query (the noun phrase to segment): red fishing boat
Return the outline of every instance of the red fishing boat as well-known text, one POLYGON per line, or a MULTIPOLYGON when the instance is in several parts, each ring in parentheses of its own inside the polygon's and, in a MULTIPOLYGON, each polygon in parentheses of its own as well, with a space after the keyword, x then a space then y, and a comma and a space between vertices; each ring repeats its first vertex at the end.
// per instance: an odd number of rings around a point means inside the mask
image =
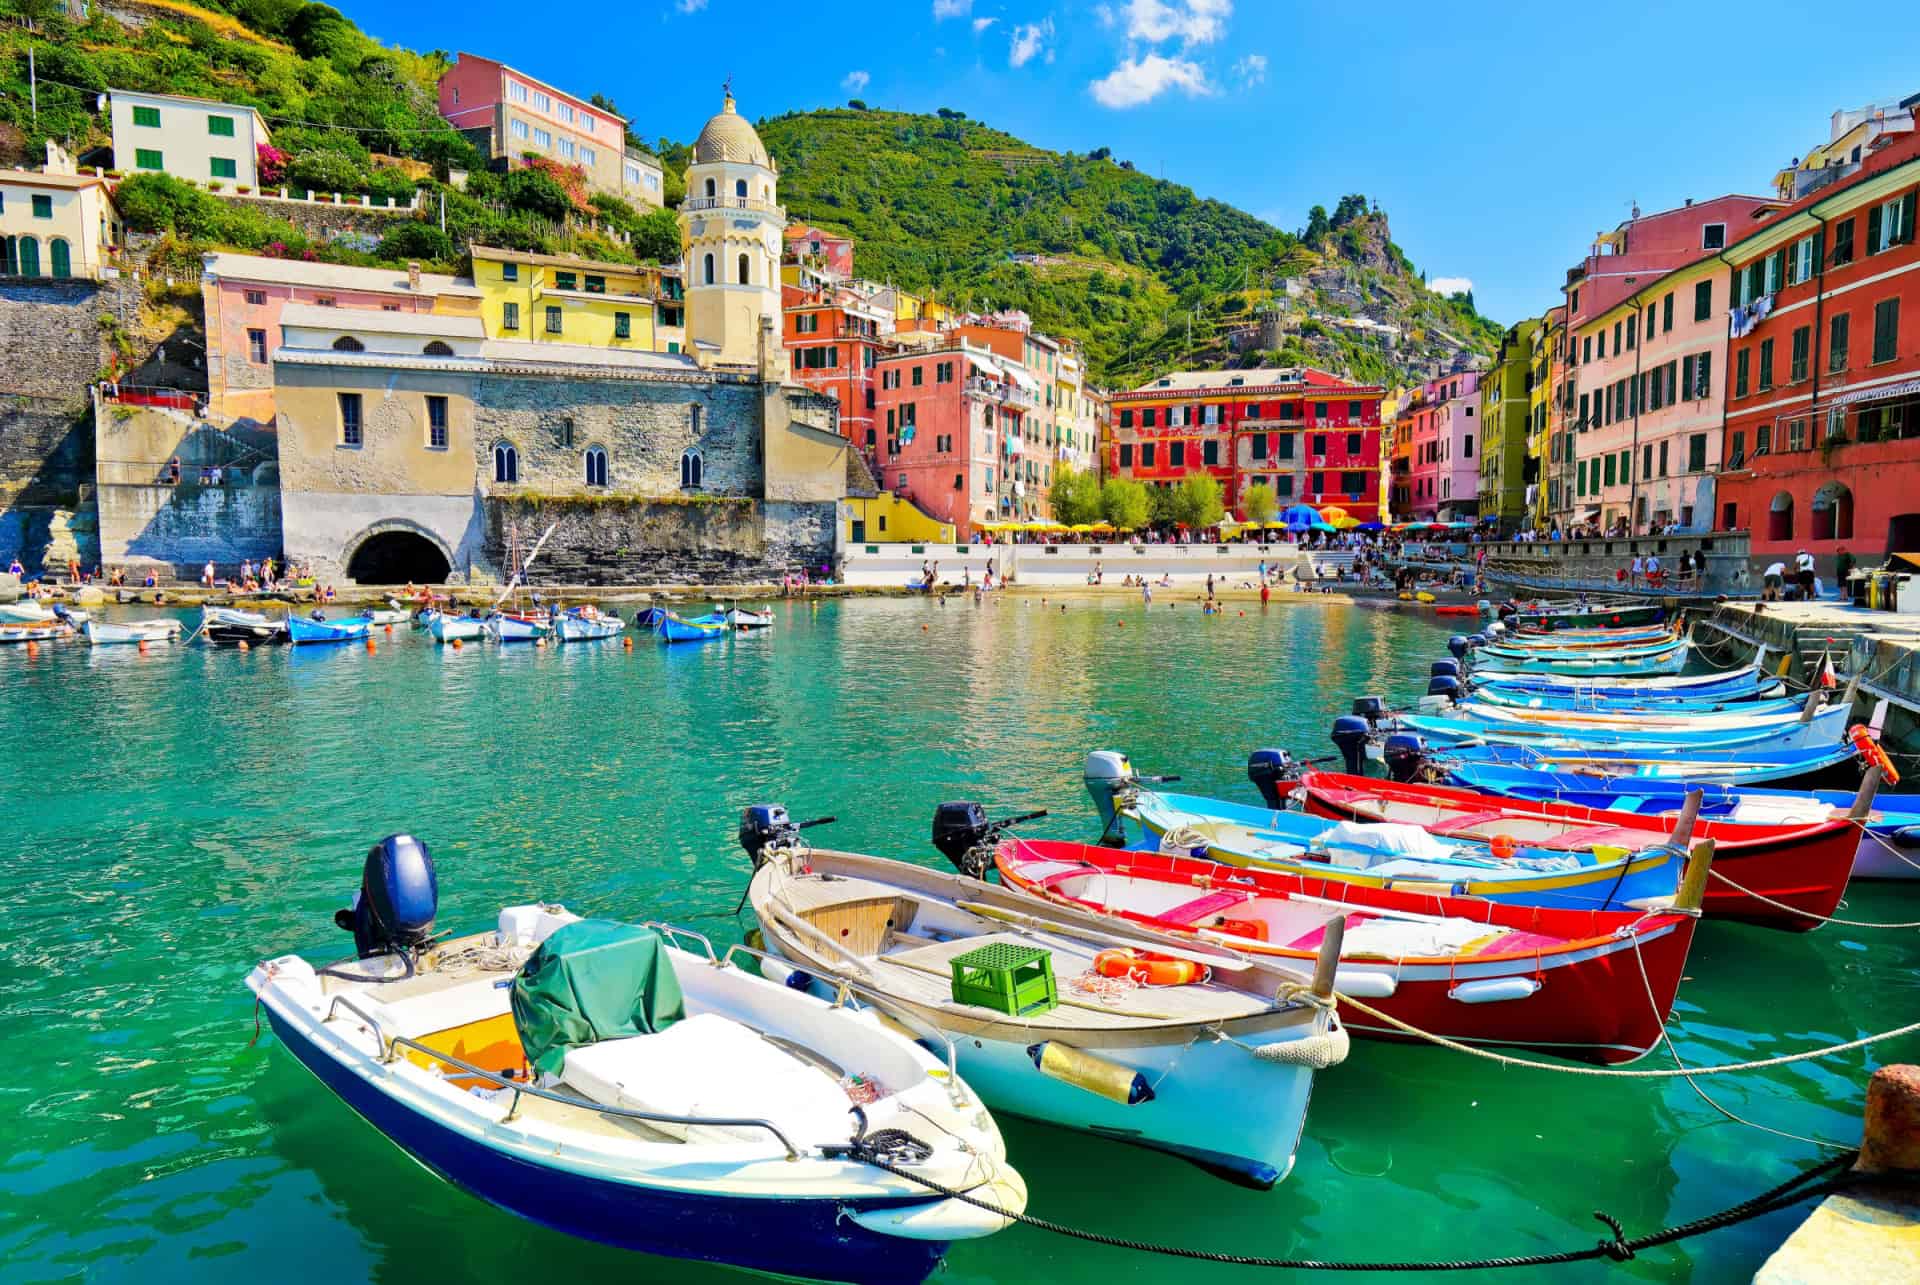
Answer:
MULTIPOLYGON (((1673 826, 1671 817, 1633 814, 1566 803, 1510 799, 1459 787, 1396 782, 1346 774, 1309 771, 1301 776, 1298 788, 1307 813, 1333 819, 1411 823, 1439 835, 1489 841, 1497 857, 1504 845, 1581 850, 1605 847, 1635 851, 1669 840, 1673 826)), ((1699 819, 1692 828, 1693 839, 1713 838, 1716 857, 1702 907, 1705 914, 1796 931, 1809 931, 1835 911, 1846 887, 1863 830, 1841 812, 1821 821, 1786 824, 1751 824, 1699 819)))
MULTIPOLYGON (((1629 1063, 1654 1048, 1675 999, 1694 931, 1706 862, 1695 862, 1671 907, 1635 912, 1535 908, 1446 895, 1387 890, 1292 874, 1223 865, 1205 859, 1066 842, 1007 839, 996 848, 996 864, 1004 884, 1028 894, 1263 957, 1294 960, 1310 971, 1331 923, 1339 921, 1343 933, 1335 990, 1425 1032, 1469 1043, 1537 1048, 1571 1059, 1607 1064, 1629 1063)), ((1123 984, 1181 983, 1177 961, 1143 957, 1095 960, 1098 972, 1123 984)), ((1339 1014, 1349 1030, 1370 1038, 1402 1040, 1418 1038, 1343 1001, 1339 1014)))

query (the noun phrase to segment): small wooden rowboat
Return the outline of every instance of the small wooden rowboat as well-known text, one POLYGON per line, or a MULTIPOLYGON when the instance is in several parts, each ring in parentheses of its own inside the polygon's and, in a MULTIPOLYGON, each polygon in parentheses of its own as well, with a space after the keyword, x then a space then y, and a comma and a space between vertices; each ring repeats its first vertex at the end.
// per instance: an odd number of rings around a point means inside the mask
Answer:
MULTIPOLYGON (((1074 843, 1009 839, 998 845, 994 860, 1004 883, 1034 896, 1253 955, 1310 964, 1337 923, 1342 938, 1334 988, 1419 1029, 1469 1043, 1534 1047, 1570 1058, 1606 1064, 1630 1063, 1654 1047, 1675 998, 1691 941, 1710 848, 1705 847, 1668 911, 1582 911, 1503 906, 1477 898, 1385 891, 1307 877, 1225 866, 1207 860, 1074 843)), ((1411 1039, 1389 1024, 1344 1004, 1340 1014, 1349 1029, 1372 1038, 1411 1039)))
POLYGON ((1562 652, 1523 656, 1491 652, 1476 662, 1472 672, 1476 678, 1514 674, 1552 674, 1589 677, 1661 676, 1679 674, 1690 657, 1691 641, 1683 639, 1649 647, 1599 651, 1590 655, 1562 652))
POLYGON ((1668 613, 1662 605, 1599 604, 1585 607, 1539 608, 1524 608, 1505 615, 1506 619, 1516 627, 1528 627, 1554 630, 1566 628, 1626 627, 1656 624, 1666 619, 1668 613))
POLYGON ((290 614, 286 621, 291 643, 298 645, 323 644, 339 644, 369 637, 372 621, 365 616, 330 619, 298 616, 290 614))
POLYGON ((558 640, 564 643, 599 640, 615 637, 625 629, 625 622, 618 615, 604 614, 593 608, 576 608, 557 615, 553 621, 558 640))
POLYGON ((499 642, 504 643, 537 641, 553 636, 553 627, 545 618, 513 613, 496 613, 485 620, 485 628, 499 642))
POLYGON ((452 614, 444 611, 433 610, 423 613, 422 619, 431 637, 442 643, 481 639, 487 630, 484 620, 478 617, 452 614))
MULTIPOLYGON (((1298 787, 1307 813, 1332 819, 1415 824, 1437 835, 1485 841, 1510 851, 1517 845, 1566 850, 1637 849, 1668 840, 1676 824, 1671 816, 1646 817, 1572 803, 1516 800, 1458 787, 1394 782, 1311 770, 1301 776, 1298 787)), ((1702 905, 1705 914, 1798 931, 1814 929, 1835 910, 1847 886, 1862 831, 1849 818, 1826 816, 1817 820, 1767 824, 1736 824, 1708 819, 1692 822, 1691 837, 1716 840, 1714 878, 1709 882, 1702 905)), ((1871 809, 1873 789, 1867 786, 1854 803, 1864 817, 1871 809)))
POLYGON ((183 629, 180 620, 168 618, 132 622, 112 623, 90 620, 85 623, 83 630, 88 642, 93 645, 170 643, 178 640, 183 629))
POLYGON ((63 622, 49 625, 14 623, 0 623, 0 644, 21 644, 53 641, 70 636, 73 632, 73 628, 63 622))
POLYGON ((286 617, 269 617, 262 613, 244 611, 232 608, 207 605, 202 607, 200 635, 210 643, 219 646, 237 646, 242 643, 252 646, 283 644, 291 641, 286 617))
POLYGON ((722 623, 684 619, 671 611, 662 613, 656 628, 657 635, 666 643, 712 642, 727 638, 731 631, 722 623))

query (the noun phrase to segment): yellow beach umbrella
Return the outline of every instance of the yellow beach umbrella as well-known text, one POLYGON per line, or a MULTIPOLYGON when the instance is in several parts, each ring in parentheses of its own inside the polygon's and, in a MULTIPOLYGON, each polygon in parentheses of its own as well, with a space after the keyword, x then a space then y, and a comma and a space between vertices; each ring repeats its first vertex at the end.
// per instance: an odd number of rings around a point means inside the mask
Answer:
POLYGON ((1329 506, 1319 510, 1321 519, 1331 525, 1339 525, 1340 520, 1349 516, 1346 510, 1338 506, 1329 506))
POLYGON ((1344 530, 1361 525, 1360 520, 1340 511, 1336 516, 1329 517, 1325 520, 1337 529, 1344 530))

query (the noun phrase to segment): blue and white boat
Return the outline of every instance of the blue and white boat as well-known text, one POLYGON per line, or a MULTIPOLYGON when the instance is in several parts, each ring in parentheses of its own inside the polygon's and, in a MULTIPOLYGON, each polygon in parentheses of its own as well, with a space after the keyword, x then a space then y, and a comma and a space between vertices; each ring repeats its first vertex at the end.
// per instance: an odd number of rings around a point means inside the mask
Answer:
POLYGON ((296 645, 345 643, 368 638, 373 621, 366 616, 329 619, 317 610, 310 616, 289 615, 286 622, 290 642, 296 645))
POLYGON ((666 643, 694 643, 720 641, 730 636, 730 630, 722 623, 715 621, 687 620, 670 611, 664 611, 656 627, 657 635, 666 643))
POLYGON ((796 1278, 914 1285, 936 1268, 952 1241, 990 1235, 1009 1220, 858 1160, 848 1145, 879 1129, 907 1131, 922 1146, 888 1153, 897 1167, 1006 1211, 1022 1211, 1026 1193, 990 1114, 952 1065, 868 1012, 780 985, 716 957, 697 934, 578 918, 554 906, 505 907, 495 929, 446 940, 431 937, 436 888, 423 845, 403 834, 374 847, 356 908, 337 917, 355 930, 358 957, 320 969, 295 954, 260 962, 246 978, 277 1038, 335 1096, 429 1171, 504 1210, 566 1234, 616 1247, 796 1278))
POLYGON ((625 622, 618 615, 600 612, 592 608, 577 607, 557 614, 552 621, 558 640, 564 643, 600 640, 618 636, 625 628, 625 622))
POLYGON ((485 621, 479 617, 468 615, 460 615, 438 610, 429 610, 421 614, 421 620, 429 633, 437 642, 448 643, 455 641, 477 640, 483 637, 486 631, 485 621))
POLYGON ((1469 684, 1475 691, 1493 687, 1505 692, 1529 691, 1576 697, 1664 700, 1669 697, 1738 699, 1776 694, 1783 686, 1779 679, 1751 666, 1737 671, 1700 675, 1595 677, 1590 675, 1477 673, 1469 684))
POLYGON ((484 623, 487 631, 497 641, 503 643, 540 641, 553 636, 554 627, 545 617, 513 613, 497 612, 487 618, 484 623))
POLYGON ((1726 714, 1699 715, 1700 727, 1633 725, 1631 714, 1612 716, 1625 721, 1609 725, 1596 717, 1581 722, 1579 713, 1570 713, 1565 720, 1532 722, 1462 714, 1458 716, 1407 715, 1396 718, 1388 729, 1415 732, 1437 747, 1489 744, 1536 745, 1563 750, 1600 746, 1636 750, 1729 751, 1738 749, 1771 750, 1830 747, 1841 741, 1850 713, 1849 706, 1837 704, 1820 710, 1807 720, 1798 712, 1741 722, 1726 714))
POLYGON ((1676 675, 1685 667, 1691 654, 1691 640, 1679 639, 1670 642, 1639 647, 1557 651, 1548 649, 1483 647, 1474 654, 1473 674, 1477 678, 1515 673, 1541 673, 1592 676, 1676 675))
POLYGON ((1741 786, 1760 784, 1788 785, 1839 784, 1854 772, 1859 757, 1849 741, 1797 749, 1727 748, 1707 746, 1626 747, 1613 745, 1564 748, 1547 745, 1493 744, 1447 747, 1428 751, 1429 758, 1461 784, 1476 784, 1462 775, 1467 767, 1514 767, 1571 774, 1586 779, 1617 777, 1641 780, 1741 786))

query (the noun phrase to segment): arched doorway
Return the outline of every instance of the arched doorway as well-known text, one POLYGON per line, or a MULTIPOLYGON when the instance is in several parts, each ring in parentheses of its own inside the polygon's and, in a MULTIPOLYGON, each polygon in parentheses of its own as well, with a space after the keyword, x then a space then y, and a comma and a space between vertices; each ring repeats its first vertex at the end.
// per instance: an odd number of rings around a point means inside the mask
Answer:
POLYGON ((1816 491, 1811 502, 1811 538, 1817 540, 1845 540, 1853 537, 1853 498, 1848 487, 1838 482, 1829 482, 1816 491))
POLYGON ((444 583, 451 569, 448 558, 433 541, 416 532, 408 530, 390 530, 375 533, 363 541, 353 553, 347 568, 347 578, 363 585, 433 584, 444 583))
POLYGON ((1790 541, 1794 538, 1794 506, 1792 494, 1782 490, 1774 496, 1769 507, 1767 537, 1772 542, 1790 541))

